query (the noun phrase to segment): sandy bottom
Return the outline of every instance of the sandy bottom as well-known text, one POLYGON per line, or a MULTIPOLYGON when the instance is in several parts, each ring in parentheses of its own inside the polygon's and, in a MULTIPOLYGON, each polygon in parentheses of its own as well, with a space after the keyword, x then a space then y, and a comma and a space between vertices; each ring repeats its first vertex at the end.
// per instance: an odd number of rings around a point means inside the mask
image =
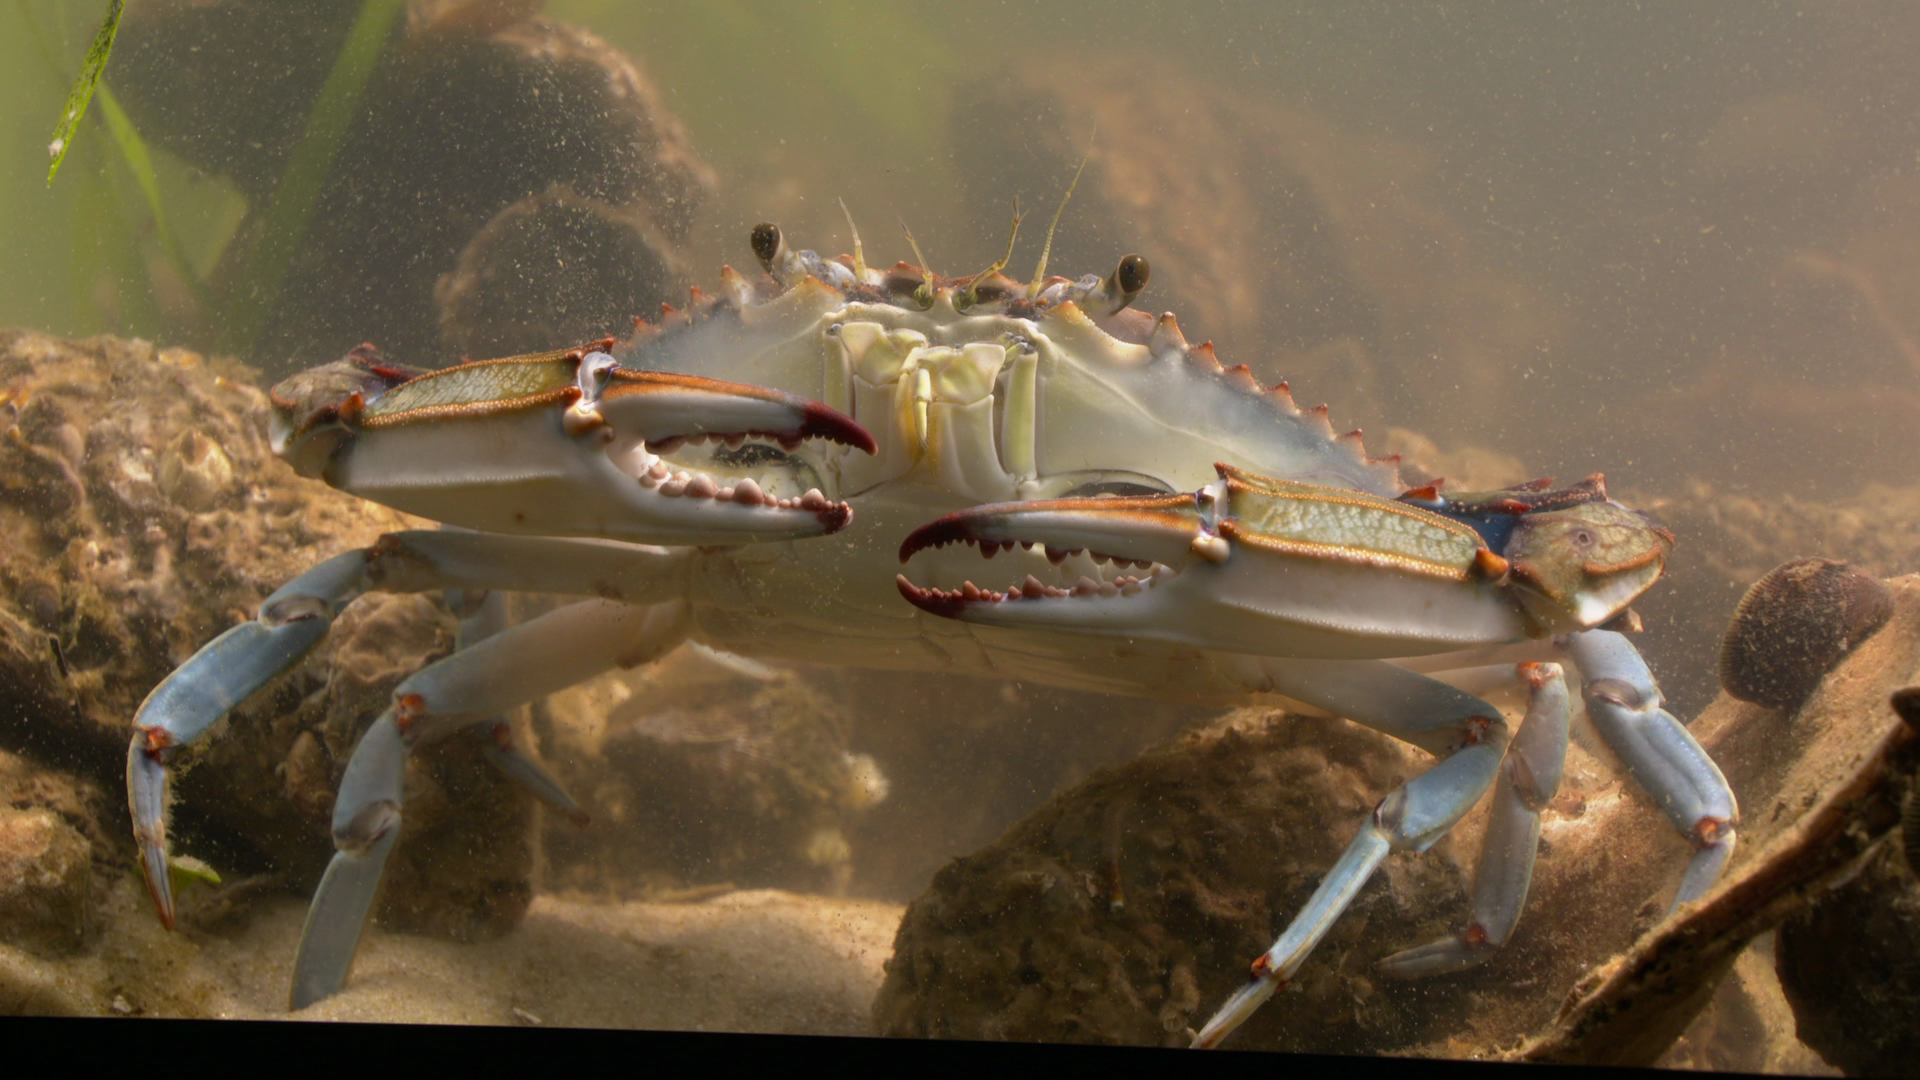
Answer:
POLYGON ((499 940, 472 945, 371 930, 345 992, 294 1015, 284 1005, 305 905, 294 898, 262 902, 242 928, 227 936, 163 932, 145 908, 145 898, 130 884, 115 891, 110 927, 94 951, 53 961, 0 945, 0 1014, 85 1015, 509 1025, 857 1035, 871 1032, 870 1010, 903 908, 885 902, 812 897, 773 891, 734 892, 697 903, 583 902, 541 895, 519 929, 499 940))

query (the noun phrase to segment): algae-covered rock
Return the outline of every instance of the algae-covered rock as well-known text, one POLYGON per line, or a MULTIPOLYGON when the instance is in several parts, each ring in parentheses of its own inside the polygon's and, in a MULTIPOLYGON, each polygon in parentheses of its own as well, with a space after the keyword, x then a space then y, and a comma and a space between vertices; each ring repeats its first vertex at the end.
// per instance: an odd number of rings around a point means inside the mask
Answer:
MULTIPOLYGON (((658 89, 631 58, 582 27, 540 15, 536 5, 413 0, 369 78, 298 246, 287 255, 285 280, 263 321, 253 354, 280 376, 371 340, 393 355, 424 365, 543 349, 623 330, 637 316, 686 295, 676 270, 698 206, 715 181, 658 89)), ((324 81, 362 4, 341 0, 293 5, 246 0, 150 0, 130 8, 114 57, 114 85, 141 134, 199 169, 230 179, 249 199, 250 212, 209 284, 215 306, 251 303, 258 266, 248 261, 324 81)))
MULTIPOLYGON (((1250 709, 1109 770, 1058 796, 987 849, 949 864, 907 912, 874 1013, 882 1035, 1184 1045, 1214 1007, 1245 980, 1248 964, 1307 897, 1379 797, 1423 768, 1425 755, 1346 723, 1250 709)), ((1466 1001, 1437 1002, 1424 986, 1384 980, 1370 970, 1379 954, 1449 934, 1465 905, 1464 877, 1451 859, 1393 856, 1324 941, 1291 990, 1234 1037, 1237 1047, 1319 1052, 1384 1052, 1442 1037, 1466 1022, 1466 1001)))
MULTIPOLYGON (((269 592, 321 560, 413 523, 407 518, 297 476, 271 456, 265 432, 266 400, 243 369, 211 363, 192 353, 106 337, 73 343, 23 331, 0 331, 0 742, 0 747, 78 773, 114 794, 113 850, 121 868, 132 865, 124 808, 124 765, 131 720, 147 691, 220 632, 250 617, 269 592)), ((230 877, 270 874, 290 889, 309 890, 332 852, 329 822, 333 792, 359 732, 385 707, 396 681, 452 648, 451 621, 432 597, 374 595, 349 608, 316 653, 175 759, 174 844, 230 877)), ((402 843, 380 919, 463 937, 498 932, 511 925, 530 898, 527 800, 454 740, 418 754, 409 777, 408 836, 446 835, 443 843, 402 843)))

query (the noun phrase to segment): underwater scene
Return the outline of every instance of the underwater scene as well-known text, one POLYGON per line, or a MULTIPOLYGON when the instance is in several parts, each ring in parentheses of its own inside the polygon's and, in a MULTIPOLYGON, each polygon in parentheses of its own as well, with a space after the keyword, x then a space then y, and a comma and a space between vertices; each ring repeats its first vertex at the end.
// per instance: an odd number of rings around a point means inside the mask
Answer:
POLYGON ((870 1035, 1632 1065, 1808 1075, 1920 1074, 1920 265, 1920 8, 1900 3, 1591 3, 849 4, 571 0, 19 0, 0 21, 0 1014, 281 1019, 870 1035))

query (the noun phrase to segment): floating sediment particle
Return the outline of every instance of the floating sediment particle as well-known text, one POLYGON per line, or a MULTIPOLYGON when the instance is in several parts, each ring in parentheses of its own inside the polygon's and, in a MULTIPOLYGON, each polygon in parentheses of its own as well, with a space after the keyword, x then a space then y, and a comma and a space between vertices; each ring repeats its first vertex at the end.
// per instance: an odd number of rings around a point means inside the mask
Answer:
POLYGON ((1735 698, 1785 710, 1796 709, 1840 659, 1879 629, 1893 613, 1893 595, 1887 585, 1839 560, 1811 557, 1787 561, 1758 580, 1743 597, 1723 638, 1719 666, 1720 681, 1726 692, 1735 698))

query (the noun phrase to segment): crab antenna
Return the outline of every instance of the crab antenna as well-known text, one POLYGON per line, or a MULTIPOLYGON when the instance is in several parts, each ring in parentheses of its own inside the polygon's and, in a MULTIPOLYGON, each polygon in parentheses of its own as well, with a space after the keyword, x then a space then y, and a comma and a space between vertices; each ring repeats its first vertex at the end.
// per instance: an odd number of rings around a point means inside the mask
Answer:
POLYGON ((843 198, 837 198, 850 231, 852 244, 852 255, 856 280, 863 285, 868 283, 868 271, 864 259, 861 241, 856 226, 843 198))
POLYGON ((977 290, 980 283, 1000 272, 1010 261, 1014 248, 1019 227, 1024 216, 1020 210, 1018 195, 1013 197, 1013 214, 1008 245, 1002 257, 986 269, 970 279, 960 307, 964 309, 973 306, 977 301, 977 290))
POLYGON ((914 291, 915 302, 923 309, 929 309, 933 306, 934 294, 932 283, 933 272, 926 264, 926 259, 921 252, 913 235, 902 217, 898 220, 923 274, 922 284, 914 291))
POLYGON ((1097 136, 1097 119, 1089 138, 1089 143, 1050 223, 1039 261, 1033 278, 1028 287, 1027 298, 1031 300, 1038 297, 1045 279, 1051 246, 1055 231, 1066 206, 1089 159, 1097 136))

